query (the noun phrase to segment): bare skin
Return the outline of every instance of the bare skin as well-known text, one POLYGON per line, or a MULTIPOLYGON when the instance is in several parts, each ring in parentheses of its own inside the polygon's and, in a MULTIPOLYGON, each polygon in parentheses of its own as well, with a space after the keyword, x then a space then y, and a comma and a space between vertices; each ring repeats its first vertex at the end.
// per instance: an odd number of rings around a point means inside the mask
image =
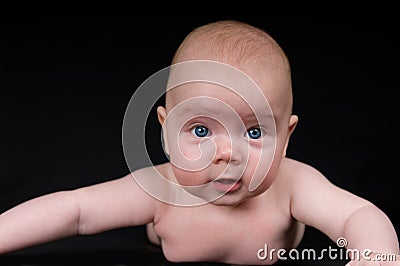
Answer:
MULTIPOLYGON (((187 40, 174 58, 174 63, 201 59, 223 62, 239 69, 251 77, 258 85, 272 110, 273 118, 267 116, 261 121, 257 121, 245 100, 233 92, 214 84, 196 83, 188 86, 184 85, 168 92, 166 106, 161 106, 157 109, 159 122, 163 127, 167 152, 171 157, 171 161, 157 166, 140 169, 119 179, 71 191, 58 192, 30 200, 7 211, 0 216, 0 253, 6 253, 29 246, 79 234, 93 234, 121 227, 147 225, 149 239, 152 243, 160 245, 167 259, 174 262, 191 261, 219 262, 242 265, 263 265, 276 263, 278 256, 268 257, 264 260, 257 257, 257 252, 267 244, 269 249, 289 249, 297 247, 303 235, 305 224, 321 231, 335 242, 341 236, 348 241, 348 248, 361 250, 370 249, 373 254, 399 254, 398 240, 393 225, 385 214, 372 203, 334 185, 321 173, 313 167, 287 157, 286 152, 290 137, 298 122, 298 117, 290 112, 292 102, 290 72, 286 57, 273 40, 250 27, 234 23, 234 28, 260 35, 266 51, 250 52, 256 56, 247 58, 248 54, 239 55, 247 60, 237 60, 238 55, 229 50, 208 51, 210 47, 203 43, 219 26, 207 28, 187 40), (208 202, 197 206, 181 206, 167 203, 146 192, 137 180, 153 180, 157 174, 179 185, 201 188, 190 192, 208 202), (184 169, 174 163, 177 149, 187 158, 194 160, 208 151, 198 148, 208 141, 215 144, 215 153, 207 167, 198 170, 184 169), (254 174, 259 167, 258 158, 263 158, 262 162, 271 162, 262 176, 262 182, 253 190, 249 188, 254 174), (222 111, 219 102, 233 109, 237 116, 222 111), (274 153, 269 153, 268 144, 272 137, 276 142, 274 153), (214 104, 205 104, 199 96, 217 100, 214 104), (210 199, 214 192, 224 192, 221 197, 210 199), (191 99, 189 109, 180 104, 191 99), (271 125, 276 126, 276 132, 270 136, 271 125), (228 132, 226 125, 231 125, 235 130, 228 132), (185 112, 174 112, 179 105, 185 112), (239 120, 244 126, 244 130, 236 124, 239 120), (194 116, 192 121, 181 115, 194 116), (221 174, 224 180, 216 180, 221 174)), ((377 265, 375 261, 353 259, 350 265, 377 265)), ((178 191, 165 189, 170 198, 176 198, 178 191)), ((380 265, 400 265, 400 260, 394 262, 382 261, 380 265)), ((263 108, 256 107, 256 112, 263 112, 263 108)), ((219 45, 230 43, 224 39, 219 45)), ((242 96, 252 96, 252 91, 242 96)))
MULTIPOLYGON (((261 262, 256 255, 258 250, 266 243, 272 248, 295 248, 301 240, 305 226, 292 218, 288 208, 282 208, 289 203, 289 197, 278 196, 280 190, 273 185, 265 193, 244 202, 233 208, 217 206, 210 204, 190 208, 178 207, 162 203, 158 204, 159 213, 154 221, 154 227, 149 225, 150 235, 154 234, 153 243, 162 245, 166 257, 172 261, 216 261, 239 264, 257 264, 261 262), (171 230, 172 224, 175 229, 171 230)), ((160 166, 160 171, 168 172, 169 164, 160 166)), ((287 163, 296 163, 288 159, 287 163)))

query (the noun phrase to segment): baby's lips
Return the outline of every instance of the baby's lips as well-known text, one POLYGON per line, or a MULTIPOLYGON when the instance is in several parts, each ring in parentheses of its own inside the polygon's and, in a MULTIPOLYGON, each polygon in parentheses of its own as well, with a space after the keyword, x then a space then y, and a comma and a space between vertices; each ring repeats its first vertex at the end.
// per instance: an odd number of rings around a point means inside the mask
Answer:
POLYGON ((225 184, 233 184, 237 182, 238 182, 238 180, 231 178, 219 178, 213 181, 215 182, 219 182, 225 184))
POLYGON ((212 183, 215 189, 222 192, 233 192, 239 190, 242 184, 243 183, 239 180, 237 180, 230 178, 221 178, 213 181, 212 183))

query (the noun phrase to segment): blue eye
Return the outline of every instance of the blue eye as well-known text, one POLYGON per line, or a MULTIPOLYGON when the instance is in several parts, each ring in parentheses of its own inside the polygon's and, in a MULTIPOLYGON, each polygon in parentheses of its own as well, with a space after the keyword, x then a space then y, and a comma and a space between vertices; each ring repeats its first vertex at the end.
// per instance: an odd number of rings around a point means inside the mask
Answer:
POLYGON ((259 139, 261 137, 262 133, 260 128, 252 128, 248 130, 247 133, 248 136, 253 139, 259 139))
POLYGON ((198 137, 204 137, 208 135, 208 128, 204 126, 197 126, 192 129, 192 134, 196 135, 198 137))

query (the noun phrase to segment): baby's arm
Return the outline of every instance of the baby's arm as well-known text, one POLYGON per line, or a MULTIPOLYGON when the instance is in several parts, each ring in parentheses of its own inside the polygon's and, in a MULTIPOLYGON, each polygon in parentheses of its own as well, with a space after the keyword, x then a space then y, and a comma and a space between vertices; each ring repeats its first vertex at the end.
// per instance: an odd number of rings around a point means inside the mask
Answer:
POLYGON ((321 173, 313 168, 297 162, 289 164, 292 169, 301 174, 296 178, 291 179, 290 185, 292 191, 291 200, 291 211, 293 216, 297 219, 305 223, 322 231, 334 241, 341 237, 345 238, 348 244, 346 248, 357 249, 361 252, 368 249, 376 253, 399 254, 399 245, 397 236, 394 227, 386 214, 370 202, 338 187, 329 182, 321 173))
POLYGON ((30 246, 80 234, 91 234, 122 227, 142 225, 152 221, 155 208, 155 200, 147 194, 138 186, 130 174, 125 177, 91 186, 69 191, 56 192, 27 201, 7 211, 0 215, 0 254, 9 252, 30 246))

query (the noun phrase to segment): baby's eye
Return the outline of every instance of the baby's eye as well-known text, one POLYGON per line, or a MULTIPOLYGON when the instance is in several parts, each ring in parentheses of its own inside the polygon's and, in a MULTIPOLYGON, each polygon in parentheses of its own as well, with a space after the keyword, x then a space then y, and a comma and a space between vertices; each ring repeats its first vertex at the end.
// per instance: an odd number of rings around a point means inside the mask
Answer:
POLYGON ((198 125, 193 128, 191 132, 198 137, 205 137, 207 136, 209 131, 208 128, 204 126, 198 125))
POLYGON ((252 139, 259 139, 262 135, 261 129, 257 127, 253 127, 255 128, 250 128, 247 132, 248 137, 250 137, 252 139))

